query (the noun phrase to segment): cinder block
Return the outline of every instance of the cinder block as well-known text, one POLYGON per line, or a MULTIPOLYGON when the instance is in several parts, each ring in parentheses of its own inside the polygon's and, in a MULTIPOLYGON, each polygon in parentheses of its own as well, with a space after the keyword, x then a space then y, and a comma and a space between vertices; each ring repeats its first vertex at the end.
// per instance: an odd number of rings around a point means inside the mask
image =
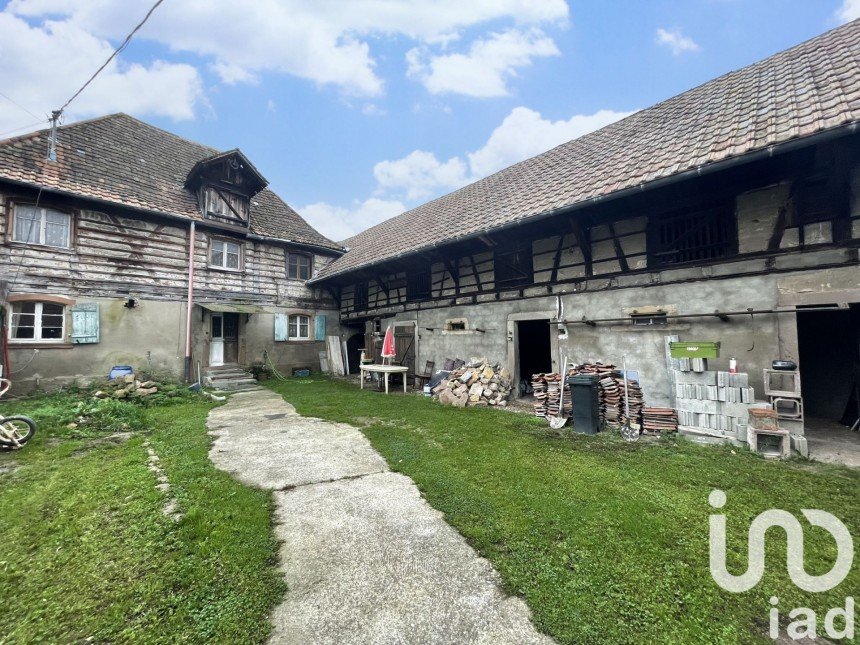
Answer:
POLYGON ((687 383, 699 385, 716 385, 716 372, 685 372, 678 370, 674 370, 675 383, 687 383))
POLYGON ((801 397, 801 383, 799 371, 783 371, 768 369, 763 369, 763 375, 765 395, 771 397, 801 397))
POLYGON ((749 378, 747 373, 737 373, 729 375, 729 381, 728 385, 731 387, 745 388, 749 387, 749 378))
POLYGON ((720 387, 727 387, 729 384, 729 376, 730 378, 729 372, 721 371, 716 372, 717 376, 717 385, 720 387))
POLYGON ((726 387, 718 386, 718 395, 717 400, 721 402, 725 402, 727 399, 727 391, 726 393, 727 388, 726 387))
POLYGON ((691 358, 691 365, 694 372, 704 372, 708 370, 708 360, 703 358, 691 358))
POLYGON ((802 435, 790 434, 790 438, 791 448, 805 458, 809 457, 808 443, 806 437, 802 435))
POLYGON ((715 385, 706 385, 706 399, 713 401, 718 401, 718 387, 715 385))
POLYGON ((684 411, 696 411, 695 406, 698 400, 694 399, 680 398, 676 398, 676 408, 679 412, 684 411))
POLYGON ((736 402, 730 403, 721 403, 719 409, 720 413, 739 419, 741 423, 746 424, 749 416, 749 407, 747 404, 736 402))
POLYGON ((718 414, 718 402, 710 400, 695 400, 693 404, 692 410, 699 413, 708 414, 718 414))
POLYGON ((683 372, 687 372, 691 371, 690 358, 678 358, 679 364, 679 370, 683 372))
POLYGON ((803 406, 802 399, 798 398, 778 397, 773 397, 771 402, 780 419, 803 419, 803 406))
POLYGON ((755 402, 755 397, 754 388, 751 387, 741 388, 741 401, 744 403, 750 403, 750 404, 755 402))

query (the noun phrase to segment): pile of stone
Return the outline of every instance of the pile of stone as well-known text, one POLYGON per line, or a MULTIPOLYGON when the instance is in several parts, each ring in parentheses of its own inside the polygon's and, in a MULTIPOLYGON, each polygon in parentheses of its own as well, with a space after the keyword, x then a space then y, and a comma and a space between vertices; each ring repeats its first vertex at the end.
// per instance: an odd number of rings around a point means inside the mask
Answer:
POLYGON ((108 398, 123 399, 135 397, 145 397, 154 394, 158 391, 158 383, 154 381, 148 380, 143 382, 138 379, 135 374, 128 374, 116 378, 108 382, 109 387, 104 390, 96 391, 93 396, 98 399, 104 399, 108 398))
POLYGON ((496 406, 505 407, 510 394, 512 381, 510 372, 496 364, 492 364, 485 358, 474 358, 462 366, 452 371, 448 376, 432 389, 432 394, 437 397, 440 403, 457 407, 473 406, 477 407, 496 406))

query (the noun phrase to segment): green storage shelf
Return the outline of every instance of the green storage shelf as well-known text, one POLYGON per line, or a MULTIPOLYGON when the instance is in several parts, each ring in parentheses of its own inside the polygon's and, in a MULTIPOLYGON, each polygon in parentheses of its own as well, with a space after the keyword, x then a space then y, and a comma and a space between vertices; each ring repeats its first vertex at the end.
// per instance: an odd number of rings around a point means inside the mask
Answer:
POLYGON ((672 358, 718 358, 720 350, 720 342, 704 341, 679 341, 670 343, 670 354, 672 358))

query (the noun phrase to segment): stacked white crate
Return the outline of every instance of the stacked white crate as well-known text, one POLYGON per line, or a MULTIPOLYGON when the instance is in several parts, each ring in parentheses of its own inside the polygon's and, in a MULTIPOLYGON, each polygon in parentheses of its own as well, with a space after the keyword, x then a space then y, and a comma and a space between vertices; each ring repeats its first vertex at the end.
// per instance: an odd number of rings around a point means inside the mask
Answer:
POLYGON ((691 371, 686 363, 682 361, 680 370, 673 370, 676 395, 676 406, 678 413, 679 433, 692 439, 707 443, 719 443, 730 442, 740 445, 746 442, 749 406, 755 402, 754 388, 750 387, 747 373, 734 373, 706 370, 706 364, 698 364, 702 371, 691 371))

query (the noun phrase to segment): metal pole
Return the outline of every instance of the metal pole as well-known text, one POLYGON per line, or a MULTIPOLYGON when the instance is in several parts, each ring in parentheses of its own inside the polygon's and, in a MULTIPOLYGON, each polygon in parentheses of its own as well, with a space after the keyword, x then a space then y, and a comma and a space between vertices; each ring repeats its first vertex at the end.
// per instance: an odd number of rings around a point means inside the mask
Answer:
POLYGON ((187 299, 185 353, 185 363, 184 376, 186 382, 190 382, 192 375, 192 356, 191 349, 192 345, 191 341, 192 325, 193 293, 194 268, 195 232, 196 230, 195 221, 191 221, 189 232, 188 279, 187 299))

